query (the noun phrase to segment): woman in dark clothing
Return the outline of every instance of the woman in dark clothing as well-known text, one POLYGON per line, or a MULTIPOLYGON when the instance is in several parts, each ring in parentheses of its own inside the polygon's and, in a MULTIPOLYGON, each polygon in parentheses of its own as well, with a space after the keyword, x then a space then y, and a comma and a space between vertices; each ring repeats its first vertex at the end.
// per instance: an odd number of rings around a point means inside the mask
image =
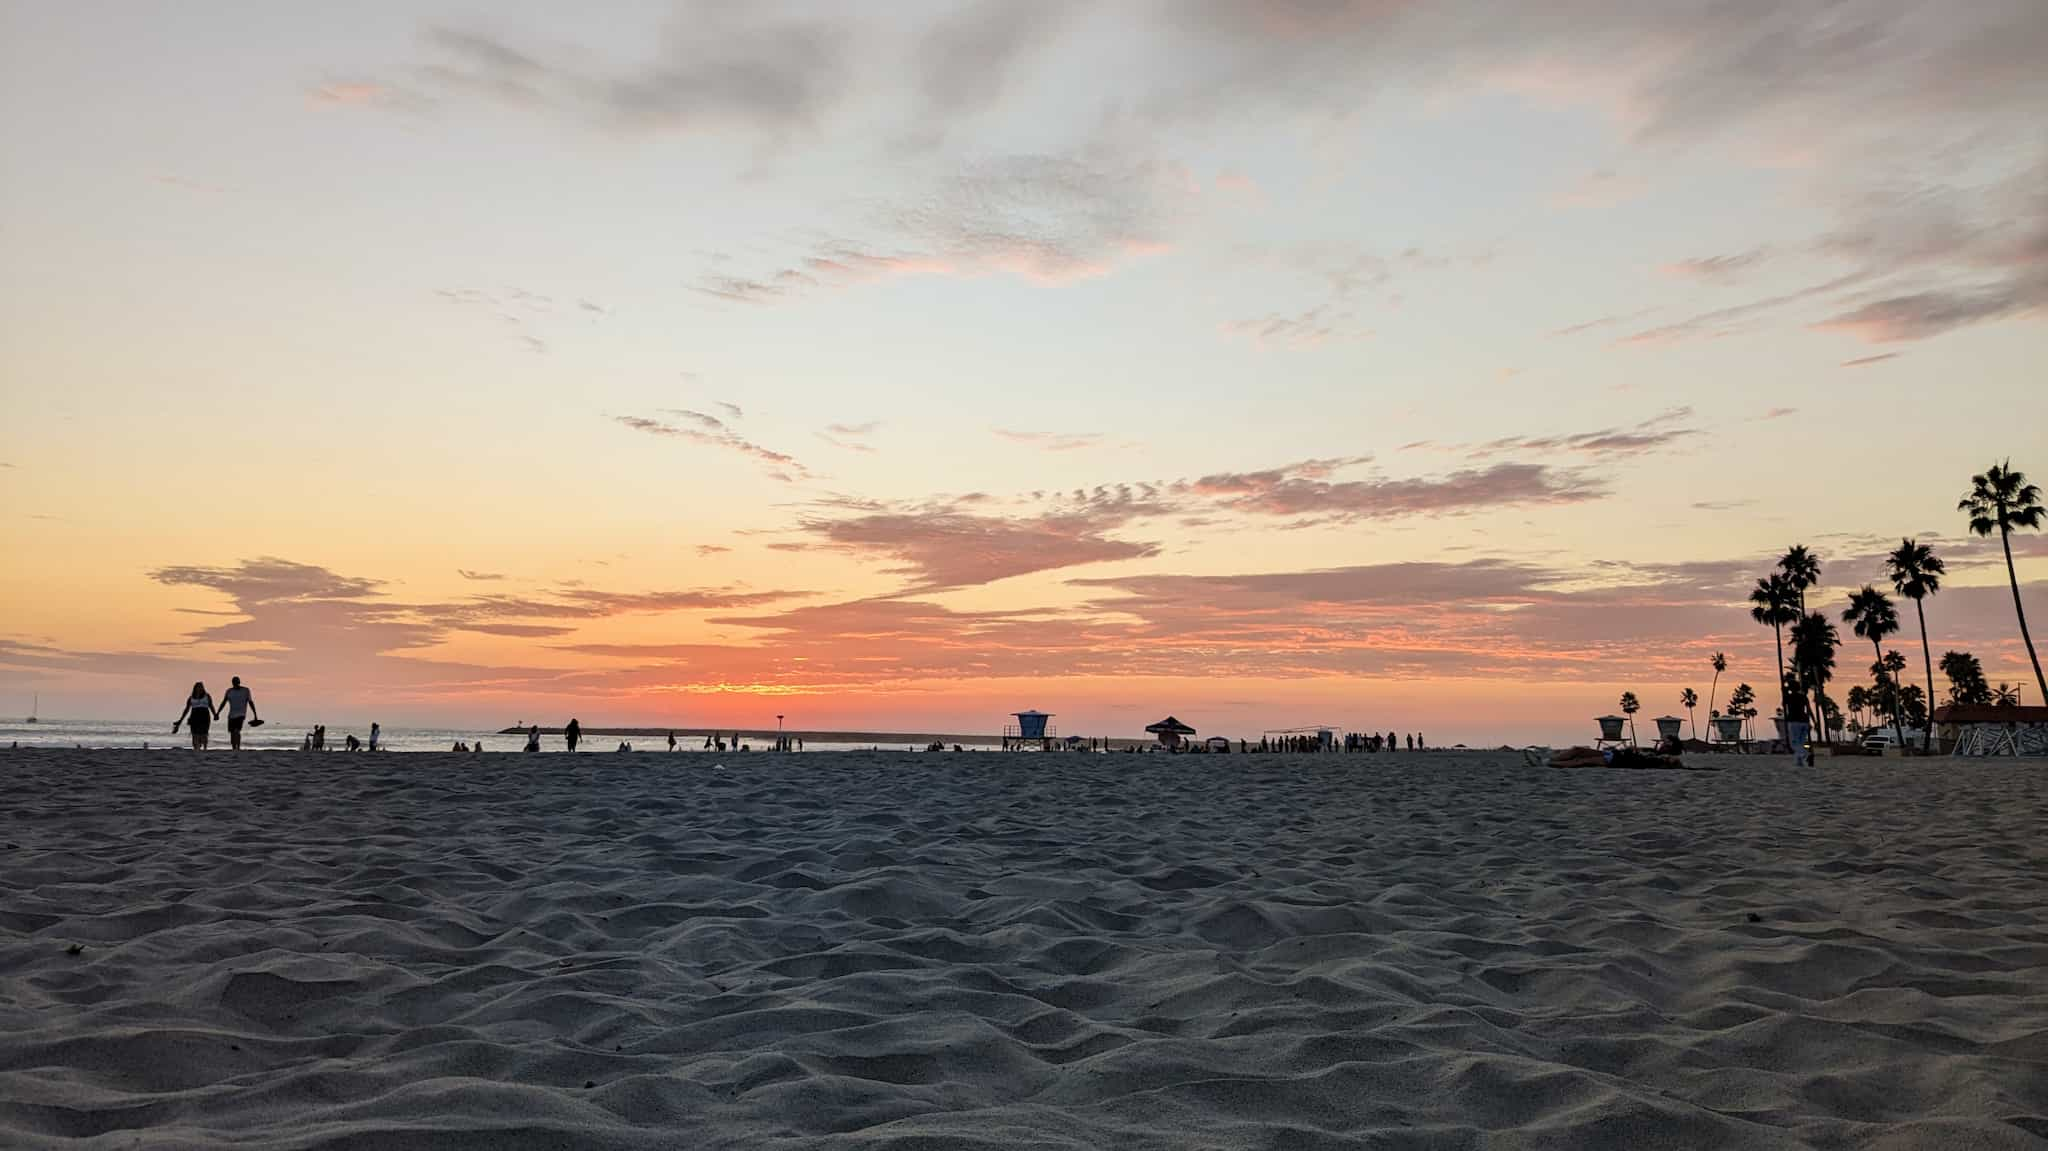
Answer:
POLYGON ((177 720, 174 720, 173 733, 177 732, 180 722, 189 726, 192 746, 196 752, 207 749, 209 728, 214 708, 213 700, 202 682, 195 682, 177 720))

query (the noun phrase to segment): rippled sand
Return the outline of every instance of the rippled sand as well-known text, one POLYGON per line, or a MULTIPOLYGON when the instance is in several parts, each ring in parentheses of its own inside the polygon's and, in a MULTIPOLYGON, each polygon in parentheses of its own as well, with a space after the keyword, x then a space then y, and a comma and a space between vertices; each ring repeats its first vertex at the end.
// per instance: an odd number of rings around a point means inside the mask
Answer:
POLYGON ((1862 761, 1802 773, 1781 762, 1728 760, 1718 773, 1561 772, 1479 754, 1332 758, 929 755, 489 757, 0 752, 0 1145, 18 1147, 562 1148, 566 1147, 1439 1148, 2046 1148, 2048 1134, 2048 766, 1862 761))

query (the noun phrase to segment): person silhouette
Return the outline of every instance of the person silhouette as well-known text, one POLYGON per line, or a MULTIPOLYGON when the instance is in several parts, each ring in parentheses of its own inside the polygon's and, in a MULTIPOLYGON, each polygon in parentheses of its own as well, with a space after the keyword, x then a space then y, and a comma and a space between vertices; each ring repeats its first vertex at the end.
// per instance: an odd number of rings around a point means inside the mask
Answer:
POLYGON ((540 743, 540 734, 537 724, 528 728, 526 744, 523 751, 530 753, 537 753, 541 750, 540 743))
POLYGON ((214 701, 202 682, 195 681, 178 717, 174 722, 172 731, 175 735, 181 722, 188 725, 193 751, 207 750, 210 722, 214 712, 214 701))
POLYGON ((572 717, 564 729, 564 734, 567 750, 572 753, 576 751, 581 735, 581 730, 579 721, 572 717))
POLYGON ((379 750, 379 746, 381 735, 381 726, 374 720, 370 727, 368 743, 368 751, 373 753, 379 750))
POLYGON ((226 710, 228 731, 232 750, 238 752, 242 745, 242 732, 246 720, 253 720, 260 725, 262 721, 255 707, 250 689, 243 685, 239 676, 231 677, 231 687, 224 693, 220 704, 214 712, 214 718, 218 719, 222 710, 226 710))

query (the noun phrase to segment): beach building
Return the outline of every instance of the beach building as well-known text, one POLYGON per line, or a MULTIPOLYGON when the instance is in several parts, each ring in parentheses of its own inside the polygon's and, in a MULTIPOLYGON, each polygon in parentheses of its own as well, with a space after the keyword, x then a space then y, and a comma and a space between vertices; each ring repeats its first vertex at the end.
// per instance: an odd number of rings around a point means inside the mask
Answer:
POLYGON ((1939 706, 1933 713, 1937 740, 1953 757, 2023 756, 2048 756, 2048 706, 1950 705, 1939 706))

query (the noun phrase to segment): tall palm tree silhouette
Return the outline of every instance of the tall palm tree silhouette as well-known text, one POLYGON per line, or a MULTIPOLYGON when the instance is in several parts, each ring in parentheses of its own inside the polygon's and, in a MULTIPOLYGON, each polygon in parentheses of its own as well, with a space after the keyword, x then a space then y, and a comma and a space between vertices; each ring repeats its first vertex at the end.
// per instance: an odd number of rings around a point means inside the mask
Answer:
POLYGON ((2026 481, 2025 474, 2011 468, 2008 460, 1972 477, 1972 491, 1958 503, 1958 510, 1968 512, 1970 530, 1980 536, 1989 536, 1994 529, 2000 533, 2018 623, 2044 702, 2048 702, 2048 678, 2044 675, 2027 626, 2012 558, 2010 539, 2013 528, 2041 529, 2044 517, 2040 488, 2026 481))
POLYGON ((1710 663, 1715 673, 1710 688, 1709 706, 1710 714, 1710 721, 1715 714, 1714 703, 1716 697, 1719 675, 1725 671, 1727 666, 1727 659, 1724 652, 1718 651, 1713 653, 1710 663))
POLYGON ((1690 688, 1686 688, 1681 691, 1680 702, 1687 710, 1693 738, 1697 739, 1696 716, 1695 711, 1698 700, 1696 692, 1690 688))
MULTIPOLYGON (((1939 592, 1945 569, 1944 562, 1927 546, 1907 537, 1886 559, 1887 572, 1897 593, 1915 602, 1923 651, 1923 662, 1927 678, 1927 697, 1931 706, 1934 696, 1933 667, 1924 614, 1924 599, 1939 592)), ((1923 732, 1923 751, 1931 751, 1931 723, 1923 732)))
POLYGON ((1758 579, 1749 596, 1752 618, 1755 622, 1773 627, 1777 646, 1779 681, 1781 689, 1781 708, 1786 669, 1784 653, 1783 627, 1799 620, 1796 608, 1796 593, 1789 581, 1781 572, 1758 579))
POLYGON ((1817 585, 1821 572, 1821 567, 1818 558, 1803 545, 1794 545, 1778 560, 1778 568, 1790 582, 1797 595, 1797 606, 1802 616, 1806 613, 1805 590, 1817 585))
MULTIPOLYGON (((1806 590, 1817 585, 1822 571, 1818 558, 1802 544, 1791 546, 1778 562, 1778 568, 1784 575, 1795 593, 1795 620, 1808 614, 1806 590)), ((1824 730, 1819 700, 1811 700, 1816 730, 1824 730)))
POLYGON ((1819 703, 1813 713, 1813 721, 1825 738, 1825 720, 1828 701, 1824 690, 1834 671, 1840 634, 1822 612, 1811 612, 1791 627, 1794 652, 1793 662, 1799 685, 1810 690, 1819 703))
POLYGON ((1624 691, 1619 700, 1620 709, 1628 719, 1630 730, 1630 741, 1633 746, 1636 742, 1636 735, 1633 717, 1640 708, 1639 700, 1632 691, 1624 691))
POLYGON ((1904 737, 1899 711, 1899 699, 1896 684, 1886 693, 1884 659, 1882 641, 1899 630, 1899 620, 1894 606, 1885 594, 1868 584, 1851 596, 1849 605, 1842 615, 1843 622, 1852 624, 1855 635, 1871 640, 1877 661, 1876 668, 1880 690, 1890 702, 1896 735, 1902 746, 1904 737))

